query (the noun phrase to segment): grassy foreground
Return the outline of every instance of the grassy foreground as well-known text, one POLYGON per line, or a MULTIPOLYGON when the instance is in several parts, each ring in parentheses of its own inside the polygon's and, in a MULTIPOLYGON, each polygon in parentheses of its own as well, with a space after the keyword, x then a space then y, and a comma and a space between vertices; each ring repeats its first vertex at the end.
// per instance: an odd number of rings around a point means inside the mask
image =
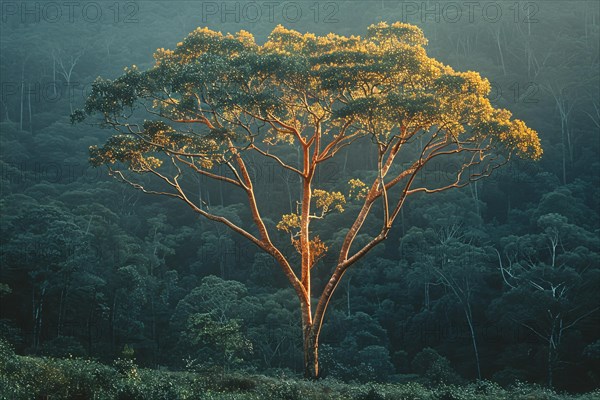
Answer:
POLYGON ((119 399, 126 400, 149 399, 155 400, 196 399, 307 399, 374 400, 384 399, 413 400, 473 400, 478 399, 501 400, 574 399, 585 400, 600 399, 600 391, 582 395, 564 395, 536 386, 519 384, 509 389, 504 389, 494 383, 483 381, 462 386, 448 385, 426 387, 418 383, 390 384, 348 384, 329 379, 312 382, 299 379, 279 378, 239 373, 221 374, 203 374, 188 372, 169 372, 139 368, 130 360, 118 360, 111 366, 84 359, 63 359, 21 356, 15 355, 10 348, 0 346, 0 400, 39 399, 119 399))

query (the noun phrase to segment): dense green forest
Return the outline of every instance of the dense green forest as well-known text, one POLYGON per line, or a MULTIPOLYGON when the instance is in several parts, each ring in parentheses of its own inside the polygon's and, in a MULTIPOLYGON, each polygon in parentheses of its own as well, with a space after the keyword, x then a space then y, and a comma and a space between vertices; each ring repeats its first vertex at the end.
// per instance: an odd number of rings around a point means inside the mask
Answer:
MULTIPOLYGON (((480 2, 392 1, 250 2, 148 1, 60 3, 1 1, 1 87, 0 386, 16 390, 13 398, 60 392, 48 382, 73 379, 84 387, 104 387, 105 398, 136 389, 150 398, 190 398, 195 390, 218 392, 227 389, 255 391, 248 398, 474 398, 513 398, 530 393, 524 383, 542 385, 561 392, 588 393, 600 387, 600 180, 600 79, 599 75, 600 5, 597 1, 480 2), (125 67, 144 70, 154 66, 156 49, 172 49, 198 26, 231 34, 246 29, 262 44, 277 25, 313 34, 365 35, 368 26, 381 21, 406 21, 423 29, 428 55, 458 71, 476 71, 491 82, 490 103, 509 110, 539 134, 544 154, 539 161, 516 158, 486 178, 461 188, 434 194, 416 194, 405 203, 386 240, 348 270, 331 300, 320 337, 321 382, 288 382, 303 375, 302 318, 296 295, 276 261, 242 236, 193 212, 175 199, 147 195, 108 176, 106 168, 90 166, 88 148, 104 144, 112 132, 90 123, 71 124, 70 114, 83 107, 97 77, 116 79, 125 67), (129 379, 140 386, 119 384, 129 379)), ((275 229, 282 212, 295 212, 301 189, 293 176, 280 171, 275 160, 256 157, 248 165, 265 219, 275 239, 285 243, 289 235, 275 229)), ((358 142, 333 157, 315 178, 319 185, 347 192, 349 179, 369 177, 377 167, 377 155, 358 142)), ((249 225, 252 217, 241 196, 224 184, 198 177, 194 187, 197 202, 234 222, 249 225)), ((359 207, 348 202, 345 213, 329 215, 318 233, 335 248, 359 207)), ((323 289, 336 261, 326 254, 317 262, 312 276, 314 288, 323 289)), ((434 185, 446 180, 453 165, 435 164, 421 179, 434 185)), ((551 392, 537 388, 540 398, 551 398, 551 392)), ((285 157, 296 158, 296 149, 290 147, 285 157)), ((367 220, 366 227, 377 228, 378 220, 367 220)))

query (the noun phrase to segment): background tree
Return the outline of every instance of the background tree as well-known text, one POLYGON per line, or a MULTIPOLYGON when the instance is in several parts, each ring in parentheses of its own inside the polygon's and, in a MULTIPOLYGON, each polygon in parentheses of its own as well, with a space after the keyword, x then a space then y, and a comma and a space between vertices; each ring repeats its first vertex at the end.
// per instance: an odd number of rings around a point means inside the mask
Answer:
POLYGON ((240 325, 239 320, 232 319, 226 322, 222 322, 217 319, 210 312, 205 314, 194 314, 190 316, 184 338, 188 346, 190 345, 199 349, 196 354, 200 355, 192 360, 192 354, 188 363, 188 367, 192 367, 196 363, 201 360, 202 363, 206 364, 207 359, 211 362, 220 367, 222 372, 226 371, 232 366, 241 362, 245 354, 252 353, 252 346, 250 341, 245 338, 240 329, 240 325))
POLYGON ((490 312, 521 326, 537 340, 541 340, 545 348, 545 357, 537 361, 546 367, 546 384, 551 388, 554 384, 555 370, 563 364, 561 357, 567 356, 563 348, 565 341, 573 341, 572 337, 577 334, 578 325, 598 312, 599 308, 596 302, 587 302, 587 298, 598 284, 598 272, 596 256, 590 253, 589 248, 598 248, 598 238, 583 229, 568 223, 567 217, 552 213, 540 216, 537 221, 541 234, 530 234, 520 237, 510 236, 503 239, 504 248, 502 253, 497 252, 500 271, 506 290, 502 296, 494 300, 490 307, 490 312))

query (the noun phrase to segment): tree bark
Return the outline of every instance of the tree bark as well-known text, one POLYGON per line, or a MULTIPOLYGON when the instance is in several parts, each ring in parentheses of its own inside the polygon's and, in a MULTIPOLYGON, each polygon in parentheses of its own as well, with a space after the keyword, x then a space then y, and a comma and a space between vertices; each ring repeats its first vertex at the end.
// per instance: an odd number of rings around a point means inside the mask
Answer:
POLYGON ((303 340, 304 346, 304 375, 306 379, 318 379, 320 374, 318 354, 318 349, 319 345, 318 340, 318 333, 313 329, 313 325, 304 330, 304 336, 303 340))

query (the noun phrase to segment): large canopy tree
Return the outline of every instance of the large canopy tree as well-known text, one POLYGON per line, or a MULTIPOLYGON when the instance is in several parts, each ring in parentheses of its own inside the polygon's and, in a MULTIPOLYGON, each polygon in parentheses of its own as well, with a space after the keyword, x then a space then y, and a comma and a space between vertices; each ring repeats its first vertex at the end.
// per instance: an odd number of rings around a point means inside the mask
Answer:
POLYGON ((100 124, 116 131, 103 147, 90 148, 92 165, 108 165, 110 174, 144 192, 178 199, 202 216, 224 225, 246 238, 275 259, 296 291, 301 307, 306 376, 319 376, 318 351, 319 336, 327 306, 345 271, 386 238, 408 197, 417 193, 433 193, 466 185, 487 175, 514 156, 538 159, 542 152, 537 134, 520 120, 512 119, 509 111, 492 107, 489 100, 490 83, 475 72, 458 72, 427 56, 424 46, 428 43, 418 27, 402 23, 370 25, 366 37, 304 34, 277 26, 263 45, 257 44, 249 32, 225 35, 202 27, 194 31, 173 50, 159 49, 155 54, 155 65, 144 72, 133 66, 115 80, 96 79, 84 108, 73 113, 72 119, 79 122, 92 115, 100 115, 100 124), (372 154, 377 161, 368 181, 350 178, 348 195, 357 203, 349 227, 339 227, 344 239, 335 243, 317 236, 318 224, 332 212, 344 212, 347 188, 317 187, 316 175, 336 156, 358 146, 362 154, 372 154), (260 211, 264 206, 248 161, 262 156, 296 178, 299 192, 296 212, 276 216, 278 230, 288 233, 292 243, 279 243, 260 211), (194 174, 241 191, 253 219, 250 227, 219 214, 195 198, 198 182, 194 174), (319 293, 312 293, 311 276, 320 259, 332 271, 319 293), (442 168, 442 178, 427 179, 428 175, 442 168), (377 232, 364 232, 378 226, 377 232))

